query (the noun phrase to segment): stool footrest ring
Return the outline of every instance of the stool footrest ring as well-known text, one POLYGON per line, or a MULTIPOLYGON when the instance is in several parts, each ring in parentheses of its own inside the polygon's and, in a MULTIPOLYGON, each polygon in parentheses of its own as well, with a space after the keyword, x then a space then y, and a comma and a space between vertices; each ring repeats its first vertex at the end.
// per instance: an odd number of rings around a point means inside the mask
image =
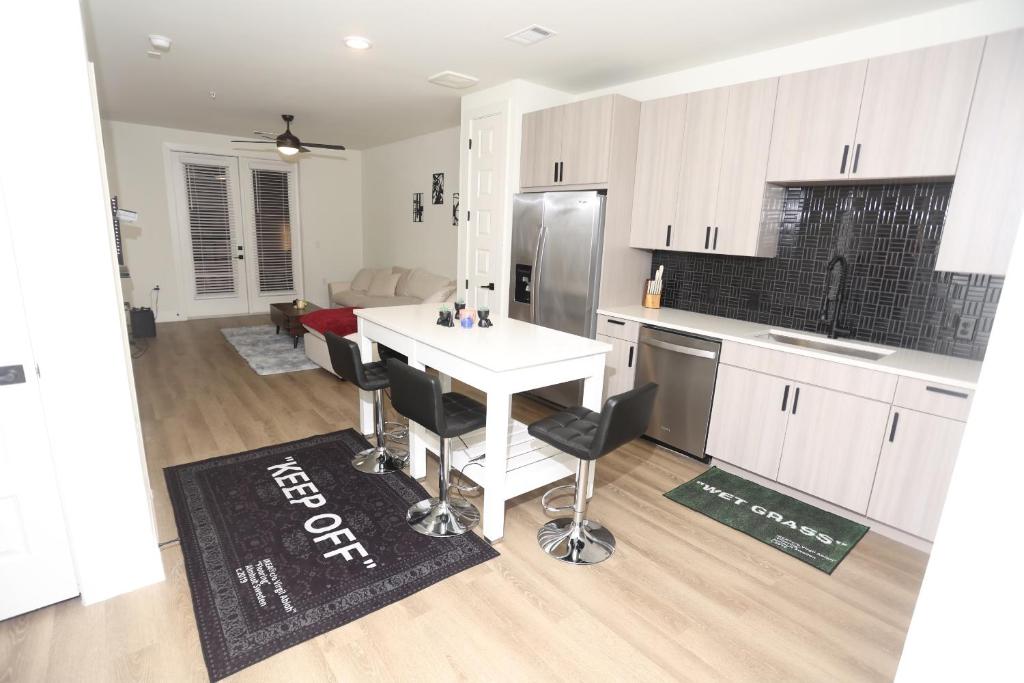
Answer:
POLYGON ((561 506, 555 506, 550 503, 551 499, 556 498, 572 496, 574 499, 576 492, 576 483, 553 487, 543 494, 541 500, 541 505, 545 511, 553 513, 562 512, 573 508, 574 503, 561 506))

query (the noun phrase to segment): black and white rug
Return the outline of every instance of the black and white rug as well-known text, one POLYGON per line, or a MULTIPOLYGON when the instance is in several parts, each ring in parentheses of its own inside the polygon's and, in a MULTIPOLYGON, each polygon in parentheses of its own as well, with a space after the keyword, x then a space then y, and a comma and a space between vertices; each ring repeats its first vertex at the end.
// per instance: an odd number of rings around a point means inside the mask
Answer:
POLYGON ((293 348, 293 338, 284 332, 276 334, 274 325, 260 325, 247 327, 225 328, 221 330, 226 339, 247 362, 258 375, 268 375, 314 369, 319 367, 305 355, 304 339, 300 337, 297 348, 293 348))
POLYGON ((370 444, 352 429, 297 441, 164 469, 179 534, 203 653, 211 680, 218 680, 296 644, 343 625, 499 554, 474 533, 451 539, 430 538, 414 532, 405 521, 406 508, 429 494, 404 472, 380 476, 362 474, 350 466, 352 456, 370 444))

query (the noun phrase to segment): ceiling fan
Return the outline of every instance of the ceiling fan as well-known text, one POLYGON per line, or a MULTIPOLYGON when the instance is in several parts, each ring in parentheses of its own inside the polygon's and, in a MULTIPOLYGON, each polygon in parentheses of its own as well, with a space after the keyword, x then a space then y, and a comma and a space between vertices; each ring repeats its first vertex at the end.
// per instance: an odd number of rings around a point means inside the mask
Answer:
POLYGON ((263 140, 234 140, 230 142, 257 144, 275 144, 279 152, 289 156, 304 152, 310 152, 310 148, 318 148, 338 150, 345 150, 345 146, 317 143, 302 143, 299 138, 290 131, 290 123, 294 120, 294 116, 290 114, 282 114, 282 118, 286 123, 286 131, 277 136, 261 131, 254 131, 254 135, 264 138, 263 140))

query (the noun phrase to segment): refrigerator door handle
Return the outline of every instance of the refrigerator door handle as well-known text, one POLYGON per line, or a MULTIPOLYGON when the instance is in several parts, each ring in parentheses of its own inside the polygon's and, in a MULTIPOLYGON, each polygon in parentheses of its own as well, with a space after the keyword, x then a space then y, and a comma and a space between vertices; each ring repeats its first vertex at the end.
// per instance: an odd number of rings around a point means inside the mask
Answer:
POLYGON ((541 225, 538 236, 532 269, 532 278, 530 298, 530 316, 531 320, 534 324, 538 324, 537 315, 537 300, 540 293, 541 267, 545 239, 547 229, 545 225, 541 225))

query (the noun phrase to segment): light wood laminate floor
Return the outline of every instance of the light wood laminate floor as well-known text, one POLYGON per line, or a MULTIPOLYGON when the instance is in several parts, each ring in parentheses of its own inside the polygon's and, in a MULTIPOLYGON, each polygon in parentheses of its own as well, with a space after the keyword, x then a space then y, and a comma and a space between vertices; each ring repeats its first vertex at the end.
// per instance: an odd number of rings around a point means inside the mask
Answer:
MULTIPOLYGON (((927 559, 925 555, 870 532, 831 577, 665 498, 661 494, 704 470, 704 465, 637 440, 599 461, 597 484, 589 515, 612 529, 619 543, 612 560, 592 568, 565 566, 545 556, 536 548, 535 533, 545 519, 537 492, 508 503, 506 537, 497 545, 502 557, 473 568, 359 620, 279 654, 231 677, 240 681, 475 681, 584 680, 881 681, 893 678, 927 559)), ((357 425, 356 390, 321 370, 261 377, 252 372, 219 333, 220 328, 267 321, 260 316, 161 324, 146 353, 134 362, 140 411, 161 541, 177 537, 161 469, 166 467, 357 425)), ((0 623, 0 681, 200 681, 206 678, 180 547, 175 543, 162 550, 167 581, 88 608, 72 600, 0 623)), ((513 411, 517 419, 530 420, 546 410, 532 401, 516 399, 513 411)), ((436 468, 431 467, 425 486, 436 491, 436 468)))

